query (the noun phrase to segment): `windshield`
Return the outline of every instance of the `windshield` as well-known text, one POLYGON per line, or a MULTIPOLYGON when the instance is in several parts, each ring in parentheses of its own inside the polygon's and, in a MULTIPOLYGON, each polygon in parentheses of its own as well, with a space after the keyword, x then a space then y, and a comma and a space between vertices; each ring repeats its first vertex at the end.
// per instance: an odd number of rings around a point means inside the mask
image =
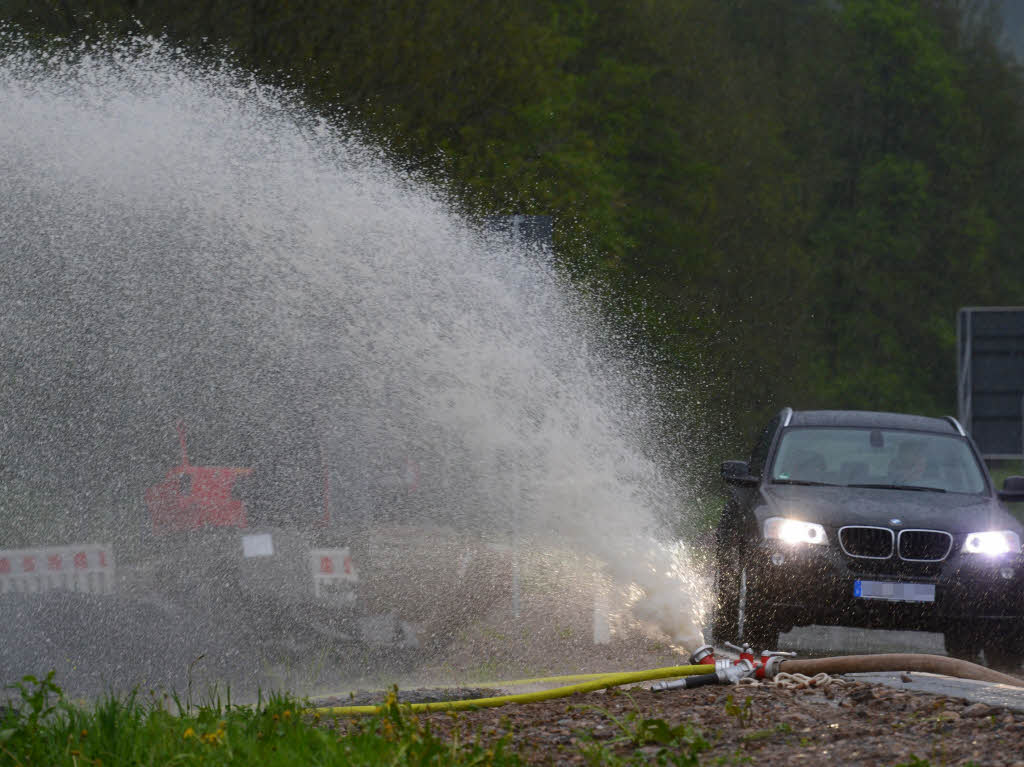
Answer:
POLYGON ((817 483, 840 485, 874 485, 924 488, 960 493, 982 493, 986 491, 984 476, 967 442, 959 437, 910 431, 858 428, 789 428, 784 433, 771 469, 771 479, 776 482, 817 483))

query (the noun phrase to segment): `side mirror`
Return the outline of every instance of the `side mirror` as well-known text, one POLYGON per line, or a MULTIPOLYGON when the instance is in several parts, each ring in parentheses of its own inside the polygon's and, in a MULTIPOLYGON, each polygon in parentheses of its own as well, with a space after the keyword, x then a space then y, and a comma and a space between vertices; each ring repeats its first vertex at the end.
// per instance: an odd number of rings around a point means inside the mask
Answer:
POLYGON ((757 484, 758 478, 750 474, 749 464, 745 461, 735 460, 726 461, 721 464, 721 475, 723 480, 729 484, 747 486, 751 486, 757 484))
POLYGON ((1008 476, 1004 481, 1003 485, 1003 489, 997 492, 998 499, 1008 502, 1024 502, 1024 476, 1015 476, 1008 476))

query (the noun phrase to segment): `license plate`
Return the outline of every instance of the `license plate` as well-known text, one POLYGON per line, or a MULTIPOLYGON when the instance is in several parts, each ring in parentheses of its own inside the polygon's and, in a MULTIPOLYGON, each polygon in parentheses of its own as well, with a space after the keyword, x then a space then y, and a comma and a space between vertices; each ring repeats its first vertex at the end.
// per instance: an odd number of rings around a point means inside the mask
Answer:
POLYGON ((854 584, 854 597, 858 598, 910 602, 935 602, 935 584, 887 582, 856 580, 854 584))

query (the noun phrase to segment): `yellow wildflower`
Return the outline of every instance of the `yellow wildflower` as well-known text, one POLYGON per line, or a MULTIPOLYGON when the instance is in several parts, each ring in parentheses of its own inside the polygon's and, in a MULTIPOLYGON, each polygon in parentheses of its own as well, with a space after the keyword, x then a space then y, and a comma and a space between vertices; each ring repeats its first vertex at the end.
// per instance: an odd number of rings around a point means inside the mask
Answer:
POLYGON ((205 734, 201 738, 204 742, 210 745, 218 745, 222 742, 225 730, 219 729, 214 732, 205 734))
POLYGON ((187 739, 196 737, 195 731, 192 727, 188 727, 183 734, 183 739, 187 739))

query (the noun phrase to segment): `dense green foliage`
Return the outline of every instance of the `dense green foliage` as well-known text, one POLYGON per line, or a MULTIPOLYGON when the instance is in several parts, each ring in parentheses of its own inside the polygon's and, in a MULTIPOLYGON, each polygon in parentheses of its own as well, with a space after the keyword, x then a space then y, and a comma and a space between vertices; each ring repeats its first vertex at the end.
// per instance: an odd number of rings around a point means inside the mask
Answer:
POLYGON ((4 0, 5 17, 33 34, 71 37, 144 30, 220 55, 227 48, 244 65, 300 87, 315 106, 345 119, 389 147, 398 161, 446 185, 473 212, 546 212, 555 216, 558 253, 569 267, 596 280, 620 298, 612 311, 639 315, 665 369, 708 409, 706 422, 724 422, 721 446, 735 452, 767 413, 785 404, 944 413, 954 410, 955 314, 960 305, 1019 304, 1024 264, 1016 246, 1024 226, 1024 119, 1021 76, 1014 61, 996 47, 998 31, 986 0, 585 0, 457 3, 441 1, 264 0, 242 4, 221 0, 4 0))

